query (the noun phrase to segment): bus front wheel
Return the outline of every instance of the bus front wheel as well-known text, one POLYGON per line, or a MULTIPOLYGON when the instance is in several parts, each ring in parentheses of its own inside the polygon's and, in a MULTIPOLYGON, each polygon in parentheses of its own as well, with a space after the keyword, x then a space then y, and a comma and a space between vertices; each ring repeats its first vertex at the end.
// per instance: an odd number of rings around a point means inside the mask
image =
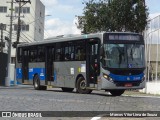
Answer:
POLYGON ((82 77, 80 77, 77 81, 77 85, 76 83, 77 88, 77 92, 81 93, 82 94, 89 94, 93 91, 88 89, 86 87, 86 82, 84 78, 82 77))
POLYGON ((37 90, 46 90, 47 87, 45 86, 41 86, 40 83, 40 79, 38 75, 35 75, 33 80, 34 82, 34 89, 37 90))
POLYGON ((120 96, 126 91, 124 90, 110 90, 109 92, 114 96, 120 96))

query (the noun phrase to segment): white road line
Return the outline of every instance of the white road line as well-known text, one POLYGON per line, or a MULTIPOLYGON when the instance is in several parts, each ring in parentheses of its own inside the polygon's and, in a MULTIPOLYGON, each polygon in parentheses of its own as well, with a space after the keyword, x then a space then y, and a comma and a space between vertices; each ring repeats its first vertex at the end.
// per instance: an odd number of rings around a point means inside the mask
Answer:
POLYGON ((125 96, 135 97, 139 97, 150 98, 160 98, 160 96, 146 96, 134 95, 122 95, 125 96))
POLYGON ((94 117, 90 120, 97 120, 101 119, 101 117, 94 117))

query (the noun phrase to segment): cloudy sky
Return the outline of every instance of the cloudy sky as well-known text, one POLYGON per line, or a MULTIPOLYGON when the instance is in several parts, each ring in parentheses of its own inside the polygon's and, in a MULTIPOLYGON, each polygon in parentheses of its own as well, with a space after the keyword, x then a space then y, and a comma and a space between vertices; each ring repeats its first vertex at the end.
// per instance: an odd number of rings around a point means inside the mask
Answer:
MULTIPOLYGON (((79 16, 83 14, 83 11, 84 5, 81 3, 85 0, 41 0, 44 5, 45 5, 46 11, 46 15, 52 15, 45 18, 45 38, 53 36, 68 34, 80 34, 80 30, 77 29, 75 24, 76 20, 76 17, 74 16, 78 15, 79 16)), ((153 17, 159 13, 160 13, 160 8, 159 4, 160 0, 146 0, 146 5, 148 6, 150 14, 150 17, 153 17)))

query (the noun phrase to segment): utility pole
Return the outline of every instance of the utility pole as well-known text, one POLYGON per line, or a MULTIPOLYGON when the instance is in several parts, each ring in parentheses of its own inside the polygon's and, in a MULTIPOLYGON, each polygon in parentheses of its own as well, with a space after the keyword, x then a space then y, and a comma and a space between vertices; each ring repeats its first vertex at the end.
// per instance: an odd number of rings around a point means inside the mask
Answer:
POLYGON ((31 3, 30 0, 16 0, 14 1, 19 2, 18 14, 18 18, 17 31, 17 39, 15 43, 12 43, 16 45, 14 46, 16 50, 15 51, 15 68, 14 81, 14 85, 18 84, 17 83, 16 76, 16 58, 17 48, 17 44, 19 44, 20 35, 21 27, 21 18, 20 20, 21 15, 20 17, 22 10, 22 6, 23 6, 27 3, 29 3, 27 2, 31 3), (23 3, 22 5, 20 4, 23 3))
POLYGON ((11 0, 11 5, 10 12, 11 10, 10 23, 10 31, 8 43, 9 44, 8 47, 8 61, 7 72, 7 76, 5 80, 5 86, 10 86, 10 71, 11 57, 11 50, 12 36, 12 28, 13 14, 13 0, 11 0))
POLYGON ((3 54, 3 32, 4 26, 1 22, 0 26, 1 32, 1 51, 3 54))
POLYGON ((31 3, 30 0, 16 0, 16 2, 19 2, 19 6, 18 15, 18 23, 17 36, 16 47, 18 43, 19 44, 20 33, 21 29, 21 21, 20 16, 22 9, 22 5, 23 7, 26 3, 30 2, 28 3, 31 3), (23 5, 20 4, 23 3, 23 5))
POLYGON ((19 2, 19 6, 18 15, 18 23, 17 36, 17 41, 16 41, 18 45, 20 36, 21 26, 21 21, 20 17, 21 9, 21 2, 19 2))

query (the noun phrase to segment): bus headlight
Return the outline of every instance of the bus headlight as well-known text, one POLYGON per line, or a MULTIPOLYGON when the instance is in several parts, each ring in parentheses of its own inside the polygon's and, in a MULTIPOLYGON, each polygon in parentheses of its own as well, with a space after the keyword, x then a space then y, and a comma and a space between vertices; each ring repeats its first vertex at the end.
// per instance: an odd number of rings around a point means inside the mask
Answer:
POLYGON ((103 77, 108 80, 111 81, 113 80, 109 75, 103 74, 103 77))

